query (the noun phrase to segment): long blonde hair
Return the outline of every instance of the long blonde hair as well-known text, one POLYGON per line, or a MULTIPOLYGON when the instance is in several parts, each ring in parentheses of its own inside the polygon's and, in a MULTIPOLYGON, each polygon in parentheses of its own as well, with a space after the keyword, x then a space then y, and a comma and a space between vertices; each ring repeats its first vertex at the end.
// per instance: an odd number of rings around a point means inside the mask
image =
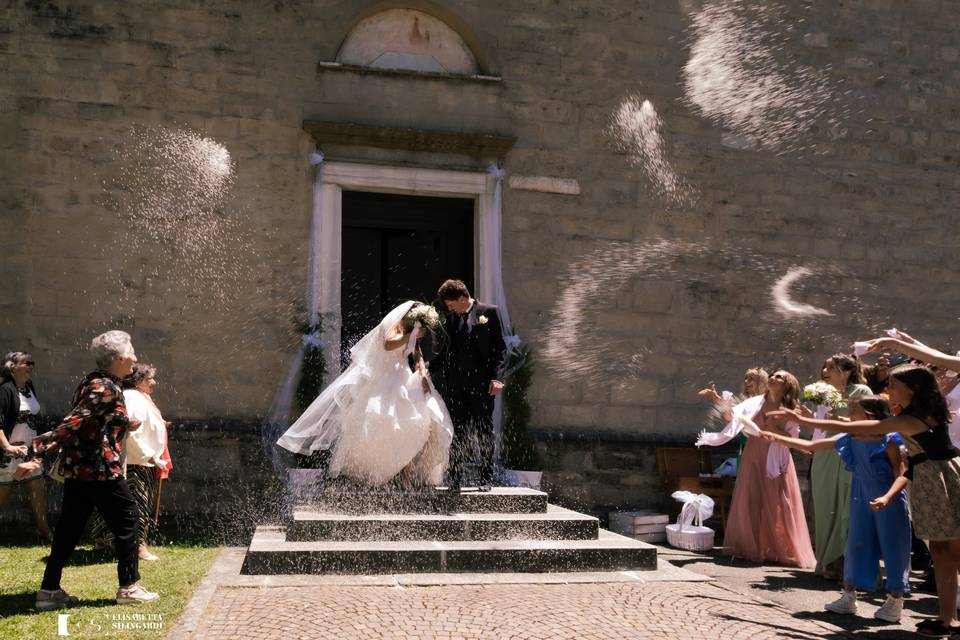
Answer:
POLYGON ((744 375, 744 393, 749 396, 764 395, 767 389, 768 373, 763 367, 756 367, 747 369, 744 375), (751 390, 750 386, 754 387, 751 390))

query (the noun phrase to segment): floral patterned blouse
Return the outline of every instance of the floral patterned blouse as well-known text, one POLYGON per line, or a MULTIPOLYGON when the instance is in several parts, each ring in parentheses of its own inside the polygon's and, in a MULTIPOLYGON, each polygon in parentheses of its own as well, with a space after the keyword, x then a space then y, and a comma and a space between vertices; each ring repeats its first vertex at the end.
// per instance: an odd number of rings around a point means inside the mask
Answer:
POLYGON ((116 378, 106 372, 97 370, 90 373, 78 387, 73 398, 73 409, 54 430, 36 437, 35 442, 54 445, 47 450, 52 454, 58 447, 61 470, 64 479, 91 481, 106 481, 124 478, 122 459, 125 438, 129 425, 123 394, 116 378))

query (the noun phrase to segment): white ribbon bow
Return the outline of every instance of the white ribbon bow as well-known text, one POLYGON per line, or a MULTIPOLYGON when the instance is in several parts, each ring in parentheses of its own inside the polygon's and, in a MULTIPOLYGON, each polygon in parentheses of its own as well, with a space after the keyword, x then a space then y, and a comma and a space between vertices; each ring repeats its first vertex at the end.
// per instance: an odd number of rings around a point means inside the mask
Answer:
POLYGON ((320 331, 314 331, 308 334, 304 334, 301 339, 303 347, 311 347, 318 348, 322 346, 322 337, 320 331))
POLYGON ((420 321, 416 321, 414 325, 413 329, 407 343, 405 353, 411 353, 414 351, 419 332, 422 326, 420 321))
POLYGON ((702 526, 702 522, 712 516, 714 508, 714 500, 705 494, 697 494, 687 491, 676 491, 670 495, 675 499, 684 503, 677 521, 680 530, 682 531, 684 526, 702 526))

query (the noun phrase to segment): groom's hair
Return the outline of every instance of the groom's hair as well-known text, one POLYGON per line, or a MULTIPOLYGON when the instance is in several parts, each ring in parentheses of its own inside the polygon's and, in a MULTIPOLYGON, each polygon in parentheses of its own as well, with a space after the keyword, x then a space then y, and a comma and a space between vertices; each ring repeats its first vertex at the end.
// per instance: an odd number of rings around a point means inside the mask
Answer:
POLYGON ((447 279, 440 287, 438 291, 438 297, 442 300, 456 300, 462 297, 471 298, 470 293, 465 283, 461 280, 447 279))

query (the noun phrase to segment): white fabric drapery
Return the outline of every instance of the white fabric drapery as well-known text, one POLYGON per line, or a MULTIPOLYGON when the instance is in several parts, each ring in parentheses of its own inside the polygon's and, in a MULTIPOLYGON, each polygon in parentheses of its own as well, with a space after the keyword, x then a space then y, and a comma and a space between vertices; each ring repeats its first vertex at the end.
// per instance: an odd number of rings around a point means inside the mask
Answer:
MULTIPOLYGON (((739 435, 742 430, 752 437, 759 437, 760 428, 751 420, 763 407, 764 395, 757 395, 747 399, 731 408, 732 418, 723 431, 712 433, 701 431, 695 445, 700 446, 719 446, 730 441, 739 435)), ((788 447, 775 442, 771 442, 768 451, 766 463, 766 473, 768 478, 777 478, 784 472, 789 462, 790 454, 788 447)), ((787 423, 785 429, 791 437, 799 437, 799 425, 792 421, 787 423)))
MULTIPOLYGON (((286 473, 287 466, 277 458, 275 443, 289 424, 290 415, 307 348, 321 345, 322 337, 318 331, 302 336, 296 353, 289 367, 268 411, 262 431, 263 446, 273 460, 275 469, 281 475, 286 473)), ((313 327, 319 318, 319 306, 317 294, 321 269, 321 257, 317 255, 318 240, 323 232, 323 217, 321 191, 323 175, 324 154, 318 150, 310 155, 309 162, 314 168, 313 204, 311 217, 306 297, 307 305, 307 323, 313 327)))
POLYGON ((307 306, 308 322, 312 325, 317 321, 319 313, 319 306, 317 298, 318 287, 321 270, 321 257, 317 255, 318 241, 324 231, 321 192, 323 177, 323 164, 325 156, 320 150, 310 154, 310 163, 314 168, 313 202, 310 235, 310 245, 308 263, 307 294, 307 306))
MULTIPOLYGON (((498 307, 501 327, 507 348, 507 358, 521 347, 521 339, 513 332, 503 284, 502 267, 502 188, 505 171, 494 162, 489 166, 488 171, 494 182, 490 214, 485 221, 485 236, 489 241, 481 258, 488 267, 490 275, 489 279, 492 289, 490 293, 490 301, 498 307)), ((502 392, 496 399, 493 419, 494 423, 494 461, 499 462, 501 458, 503 418, 502 392)))

